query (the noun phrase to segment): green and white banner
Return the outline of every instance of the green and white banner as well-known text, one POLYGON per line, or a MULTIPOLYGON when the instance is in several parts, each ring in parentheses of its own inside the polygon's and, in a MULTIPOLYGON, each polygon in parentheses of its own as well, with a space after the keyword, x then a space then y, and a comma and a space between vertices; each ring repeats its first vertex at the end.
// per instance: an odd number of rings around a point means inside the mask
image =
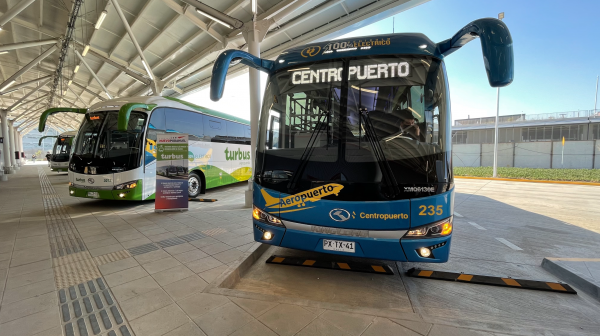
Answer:
POLYGON ((155 211, 165 211, 188 210, 188 134, 157 134, 157 151, 156 184, 155 211))

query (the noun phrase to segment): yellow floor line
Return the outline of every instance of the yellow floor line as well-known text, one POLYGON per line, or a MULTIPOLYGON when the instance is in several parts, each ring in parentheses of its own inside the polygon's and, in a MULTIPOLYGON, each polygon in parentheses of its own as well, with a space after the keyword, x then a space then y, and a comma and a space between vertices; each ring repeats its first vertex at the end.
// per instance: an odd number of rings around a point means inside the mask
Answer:
POLYGON ((485 177, 463 176, 454 176, 455 178, 464 179, 471 179, 492 180, 507 181, 518 182, 522 182, 545 183, 562 184, 583 185, 587 185, 600 186, 600 183, 592 182, 568 181, 562 181, 540 180, 519 179, 501 178, 485 177))

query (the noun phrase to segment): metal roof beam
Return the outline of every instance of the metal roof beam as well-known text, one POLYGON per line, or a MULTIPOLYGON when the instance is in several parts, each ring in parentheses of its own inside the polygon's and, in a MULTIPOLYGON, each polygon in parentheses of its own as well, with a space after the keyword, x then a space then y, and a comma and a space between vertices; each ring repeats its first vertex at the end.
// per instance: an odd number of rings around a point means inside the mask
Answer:
POLYGON ((152 87, 155 94, 159 94, 160 92, 158 89, 158 87, 156 79, 149 64, 145 58, 143 52, 140 47, 130 27, 128 22, 123 13, 117 0, 109 0, 114 4, 115 9, 127 31, 141 59, 143 65, 148 75, 152 81, 152 87))
POLYGON ((86 104, 78 94, 68 86, 68 90, 70 91, 76 96, 77 100, 78 100, 82 103, 85 108, 88 108, 88 104, 86 104))
MULTIPOLYGON (((82 89, 86 92, 87 92, 97 98, 103 101, 106 100, 105 98, 94 92, 85 87, 78 83, 74 81, 71 83, 78 87, 82 89)), ((93 99, 92 100, 93 102, 93 99)))
POLYGON ((91 68, 77 50, 73 50, 76 55, 85 66, 91 74, 93 77, 99 84, 104 91, 108 98, 110 99, 114 98, 112 96, 93 70, 91 68))
POLYGON ((20 83, 12 86, 4 92, 0 93, 0 95, 2 95, 13 92, 19 89, 26 87, 31 84, 37 83, 38 82, 52 77, 52 75, 48 75, 43 77, 38 78, 25 82, 20 83))
POLYGON ((6 90, 7 86, 14 83, 18 77, 19 77, 51 54, 58 48, 56 44, 48 49, 29 63, 19 70, 0 85, 0 92, 6 90))
POLYGON ((11 105, 11 106, 7 108, 8 111, 12 110, 16 107, 22 104, 25 99, 39 90, 48 83, 51 79, 52 78, 48 78, 43 81, 35 88, 30 91, 21 98, 16 102, 11 105))
POLYGON ((8 22, 11 20, 22 11, 35 1, 36 0, 22 0, 14 6, 7 10, 0 18, 0 27, 2 27, 8 22))
POLYGON ((25 48, 44 45, 48 44, 57 43, 60 41, 57 39, 47 39, 47 40, 24 42, 15 43, 0 45, 0 52, 12 50, 25 48))

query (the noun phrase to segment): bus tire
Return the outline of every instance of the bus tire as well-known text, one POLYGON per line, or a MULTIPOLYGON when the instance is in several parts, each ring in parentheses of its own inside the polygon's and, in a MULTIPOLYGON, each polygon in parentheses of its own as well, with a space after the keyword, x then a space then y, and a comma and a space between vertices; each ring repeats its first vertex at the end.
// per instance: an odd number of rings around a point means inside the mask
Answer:
POLYGON ((188 193, 189 197, 194 198, 201 194, 202 190, 202 179, 197 173, 193 172, 192 171, 189 175, 188 180, 188 193))

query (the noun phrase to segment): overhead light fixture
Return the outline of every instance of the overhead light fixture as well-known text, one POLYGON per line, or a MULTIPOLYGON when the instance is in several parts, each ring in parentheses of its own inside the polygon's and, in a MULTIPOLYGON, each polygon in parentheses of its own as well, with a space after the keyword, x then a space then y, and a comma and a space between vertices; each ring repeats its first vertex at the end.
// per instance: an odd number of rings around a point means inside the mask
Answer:
POLYGON ((112 99, 111 95, 107 92, 105 92, 105 95, 110 99, 112 99))
POLYGON ((9 51, 2 51, 1 50, 0 55, 5 54, 9 53, 7 52, 9 51))
POLYGON ((98 30, 102 24, 107 15, 107 11, 105 9, 100 15, 97 22, 95 26, 95 29, 98 30))
POLYGON ((80 65, 76 65, 75 70, 74 68, 74 73, 77 73, 79 69, 80 65))
POLYGON ((230 29, 232 29, 234 28, 230 25, 208 14, 196 8, 196 12, 218 23, 230 29))
POLYGON ((255 14, 257 13, 257 0, 251 0, 252 6, 252 13, 255 14))
POLYGON ((0 88, 0 92, 5 90, 11 86, 17 81, 13 80, 11 82, 4 86, 5 87, 0 88))
POLYGON ((88 43, 84 48, 82 54, 81 53, 82 57, 85 57, 90 48, 90 46, 88 43))
POLYGON ((73 81, 71 80, 70 79, 67 85, 68 86, 70 86, 71 85, 73 81))
POLYGON ((151 80, 154 80, 153 75, 149 67, 143 59, 142 61, 141 61, 147 73, 151 80))

